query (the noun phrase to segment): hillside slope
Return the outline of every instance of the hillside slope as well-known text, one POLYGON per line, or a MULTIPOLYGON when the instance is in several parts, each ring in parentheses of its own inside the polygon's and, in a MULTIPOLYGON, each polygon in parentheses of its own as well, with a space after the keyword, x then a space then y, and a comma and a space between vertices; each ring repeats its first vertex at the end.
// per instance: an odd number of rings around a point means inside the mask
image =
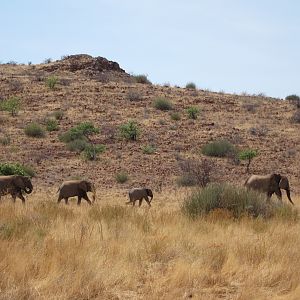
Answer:
MULTIPOLYGON (((259 150, 259 156, 255 158, 251 167, 251 172, 258 173, 280 172, 289 176, 291 184, 292 192, 299 192, 299 145, 300 140, 299 133, 300 125, 290 122, 296 108, 289 102, 263 97, 244 96, 216 93, 206 91, 136 83, 131 76, 121 69, 117 63, 84 55, 67 57, 54 63, 35 65, 16 65, 4 64, 0 65, 0 96, 2 100, 14 96, 21 97, 22 107, 17 117, 12 117, 6 112, 0 112, 1 136, 8 135, 12 141, 8 146, 0 145, 0 162, 20 162, 33 167, 37 173, 33 183, 40 187, 56 188, 62 180, 77 176, 89 178, 95 181, 98 187, 105 189, 114 188, 124 189, 133 186, 146 184, 155 188, 162 184, 163 188, 175 184, 176 178, 180 173, 177 157, 202 157, 200 150, 203 145, 216 139, 227 139, 242 149, 252 148, 259 150), (101 154, 98 161, 85 161, 77 154, 66 149, 65 144, 57 137, 82 121, 90 121, 100 128, 100 133, 92 137, 93 141, 107 146, 105 153, 101 154), (24 134, 24 127, 32 121, 41 123, 56 110, 64 110, 64 116, 59 122, 59 131, 50 132, 40 139, 28 137, 24 134), (141 125, 141 137, 135 142, 125 141, 118 136, 117 127, 131 119, 136 120, 141 125), (159 111, 153 107, 153 100, 158 97, 165 97, 173 102, 175 111, 181 113, 181 120, 177 121, 172 120, 169 112, 159 111), (201 108, 198 120, 189 120, 185 109, 192 105, 201 108), (129 174, 129 181, 121 185, 116 182, 115 175, 123 169, 129 174), (49 89, 44 81, 54 74, 60 81, 55 89, 49 89), (149 144, 155 144, 156 152, 149 155, 143 153, 142 147, 149 144), (130 101, 128 93, 133 91, 141 97, 138 101, 130 101)), ((218 179, 241 185, 247 176, 244 163, 237 165, 229 158, 213 158, 217 165, 215 174, 218 179)))

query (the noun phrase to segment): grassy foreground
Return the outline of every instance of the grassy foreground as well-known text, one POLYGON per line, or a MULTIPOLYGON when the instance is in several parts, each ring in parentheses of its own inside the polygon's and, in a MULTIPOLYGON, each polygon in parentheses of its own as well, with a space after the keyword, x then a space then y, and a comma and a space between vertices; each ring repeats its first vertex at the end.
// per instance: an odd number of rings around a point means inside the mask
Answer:
POLYGON ((19 202, 15 206, 4 197, 0 207, 0 299, 182 299, 190 297, 197 299, 300 299, 300 223, 297 219, 275 218, 267 220, 244 217, 238 220, 232 219, 229 214, 221 210, 212 212, 206 217, 191 220, 180 213, 180 200, 171 201, 174 195, 170 193, 156 197, 150 210, 144 203, 141 208, 124 205, 124 199, 113 199, 99 200, 97 204, 90 208, 85 203, 79 208, 72 202, 68 207, 62 204, 58 207, 53 199, 33 194, 24 208, 19 202))

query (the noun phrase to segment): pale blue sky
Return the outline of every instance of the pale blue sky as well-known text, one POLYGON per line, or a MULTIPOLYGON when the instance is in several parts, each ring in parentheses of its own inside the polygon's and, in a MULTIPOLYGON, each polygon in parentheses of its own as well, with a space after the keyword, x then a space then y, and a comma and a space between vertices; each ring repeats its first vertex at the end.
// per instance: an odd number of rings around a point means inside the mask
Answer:
POLYGON ((37 64, 47 58, 59 59, 63 55, 85 53, 95 56, 102 56, 118 62, 127 72, 147 74, 152 82, 162 84, 168 82, 172 84, 183 85, 190 81, 195 82, 199 88, 206 88, 216 91, 262 93, 280 98, 293 93, 300 94, 300 1, 296 0, 139 0, 48 0, 0 0, 0 61, 5 62, 12 60, 22 63, 32 62, 37 64))

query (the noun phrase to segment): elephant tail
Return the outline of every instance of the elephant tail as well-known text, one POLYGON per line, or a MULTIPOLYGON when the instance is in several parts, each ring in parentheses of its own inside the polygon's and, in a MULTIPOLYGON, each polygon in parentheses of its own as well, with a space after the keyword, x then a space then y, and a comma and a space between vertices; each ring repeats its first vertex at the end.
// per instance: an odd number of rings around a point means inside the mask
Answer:
POLYGON ((251 176, 247 178, 244 184, 244 186, 247 186, 247 184, 251 176))

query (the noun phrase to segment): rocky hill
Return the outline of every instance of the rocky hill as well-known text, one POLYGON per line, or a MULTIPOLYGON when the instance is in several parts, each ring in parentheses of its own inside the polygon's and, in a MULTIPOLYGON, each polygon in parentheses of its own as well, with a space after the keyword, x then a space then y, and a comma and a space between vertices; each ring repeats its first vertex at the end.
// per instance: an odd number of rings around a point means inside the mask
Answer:
MULTIPOLYGON (((179 158, 192 157, 199 160, 204 157, 200 150, 206 143, 220 139, 227 140, 240 149, 257 149, 259 153, 251 165, 251 172, 256 173, 278 172, 289 176, 293 192, 299 192, 299 160, 300 124, 291 121, 296 109, 291 102, 260 96, 237 95, 218 93, 201 90, 137 83, 134 78, 121 69, 118 64, 100 57, 94 58, 87 55, 71 55, 59 61, 36 65, 24 65, 4 64, 0 65, 0 96, 1 102, 14 96, 21 100, 21 108, 16 117, 5 111, 0 111, 0 137, 7 138, 9 142, 0 144, 0 162, 19 162, 33 167, 36 172, 34 183, 41 187, 57 188, 62 180, 73 177, 85 177, 94 180, 101 189, 123 189, 133 186, 147 184, 155 188, 175 185, 180 172, 178 162, 179 158), (90 121, 101 131, 91 137, 92 143, 105 144, 106 150, 96 161, 86 161, 78 153, 68 150, 59 137, 68 130, 82 122, 90 121), (24 132, 24 127, 32 121, 45 126, 45 121, 58 111, 63 112, 58 131, 47 132, 44 138, 27 137, 24 132), (128 141, 121 138, 118 133, 119 126, 133 119, 140 125, 141 133, 136 141, 128 141), (154 108, 153 101, 160 96, 166 98, 173 103, 173 111, 164 111, 154 108), (189 106, 196 106, 201 110, 196 120, 190 119, 186 111, 189 106), (120 171, 126 172, 130 179, 123 184, 117 182, 115 176, 120 171), (50 88, 45 82, 53 76, 59 80, 54 88, 50 88), (146 155, 144 146, 154 145, 154 153, 146 155), (181 120, 173 120, 170 115, 178 112, 181 120)), ((244 162, 238 162, 233 156, 223 158, 210 158, 215 162, 214 177, 218 180, 242 184, 247 176, 244 162)))

